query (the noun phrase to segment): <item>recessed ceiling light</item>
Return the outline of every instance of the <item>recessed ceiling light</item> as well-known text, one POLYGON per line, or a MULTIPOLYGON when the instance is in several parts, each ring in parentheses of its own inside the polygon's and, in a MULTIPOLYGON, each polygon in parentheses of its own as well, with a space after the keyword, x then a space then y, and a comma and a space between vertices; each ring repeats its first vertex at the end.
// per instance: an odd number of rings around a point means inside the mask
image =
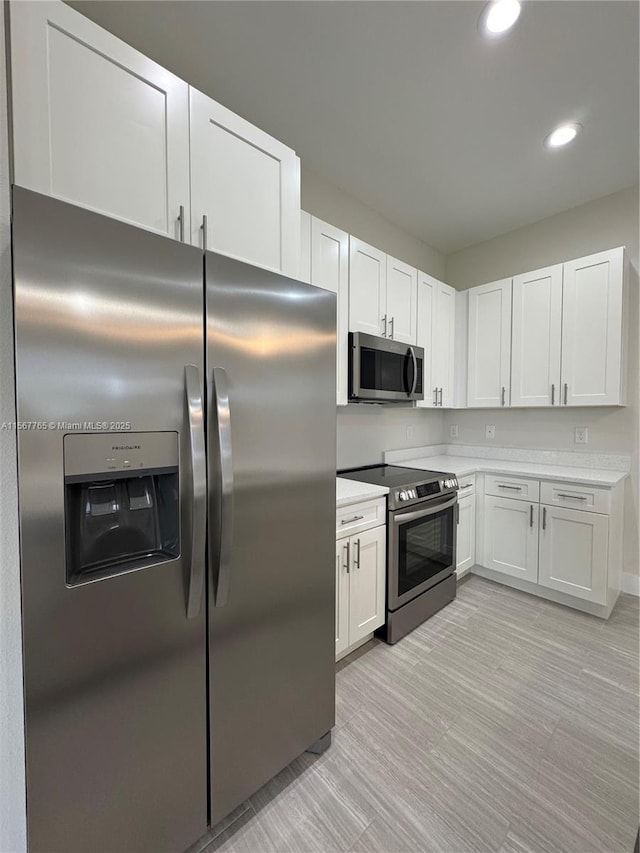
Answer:
POLYGON ((548 135, 545 140, 545 145, 550 148, 557 148, 565 146, 574 140, 579 132, 582 128, 580 124, 574 123, 566 123, 559 126, 548 135))
POLYGON ((503 34, 515 24, 521 12, 521 5, 519 0, 493 0, 485 7, 480 20, 481 26, 487 35, 491 37, 497 36, 503 34))

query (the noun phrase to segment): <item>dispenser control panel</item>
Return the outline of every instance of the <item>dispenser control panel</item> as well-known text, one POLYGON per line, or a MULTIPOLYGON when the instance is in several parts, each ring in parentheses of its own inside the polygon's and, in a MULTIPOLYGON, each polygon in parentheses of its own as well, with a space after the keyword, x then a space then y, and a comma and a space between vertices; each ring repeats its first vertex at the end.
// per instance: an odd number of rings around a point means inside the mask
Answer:
POLYGON ((89 475, 109 475, 128 473, 133 474, 137 471, 149 471, 178 467, 178 434, 174 432, 145 432, 143 433, 129 433, 67 434, 64 439, 64 470, 65 480, 80 478, 84 479, 89 475))

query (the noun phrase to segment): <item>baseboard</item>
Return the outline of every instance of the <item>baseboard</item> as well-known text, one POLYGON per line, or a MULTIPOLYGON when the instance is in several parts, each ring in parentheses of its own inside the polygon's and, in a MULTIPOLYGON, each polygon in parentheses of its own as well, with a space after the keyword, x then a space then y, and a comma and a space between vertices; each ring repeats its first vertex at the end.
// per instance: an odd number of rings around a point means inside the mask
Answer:
POLYGON ((622 592, 636 596, 640 596, 640 575, 628 572, 624 572, 622 579, 622 592))

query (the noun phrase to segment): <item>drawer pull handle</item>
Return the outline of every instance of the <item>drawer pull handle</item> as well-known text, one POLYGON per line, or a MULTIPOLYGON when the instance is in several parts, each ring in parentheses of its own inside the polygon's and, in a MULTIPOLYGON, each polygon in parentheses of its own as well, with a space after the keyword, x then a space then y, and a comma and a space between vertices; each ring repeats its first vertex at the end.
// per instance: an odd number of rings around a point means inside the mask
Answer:
POLYGON ((496 485, 500 488, 511 490, 522 491, 523 486, 515 486, 502 484, 498 484, 496 485))
POLYGON ((585 496, 581 496, 562 493, 558 493, 558 497, 582 501, 587 501, 587 497, 585 496))
POLYGON ((357 515, 351 518, 341 520, 341 524, 343 525, 347 524, 364 519, 364 515, 357 515))
POLYGON ((460 488, 460 490, 472 487, 473 485, 473 483, 469 483, 462 485, 458 488, 460 488))

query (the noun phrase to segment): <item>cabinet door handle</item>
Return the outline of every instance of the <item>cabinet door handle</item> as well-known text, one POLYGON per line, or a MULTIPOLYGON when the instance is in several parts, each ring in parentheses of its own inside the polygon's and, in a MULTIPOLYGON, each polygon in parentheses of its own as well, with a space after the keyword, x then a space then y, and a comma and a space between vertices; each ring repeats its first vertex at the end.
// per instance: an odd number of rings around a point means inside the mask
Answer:
POLYGON ((566 382, 564 385, 564 405, 568 405, 568 385, 566 382))
POLYGON ((185 210, 184 205, 180 205, 179 212, 177 219, 179 227, 179 240, 184 243, 185 239, 185 210))
POLYGON ((357 551, 357 557, 354 556, 354 566, 359 569, 360 569, 360 539, 359 537, 356 541, 357 551))
POLYGON ((533 528, 533 517, 534 509, 533 505, 530 505, 530 528, 533 528))
POLYGON ((207 251, 208 235, 208 218, 205 213, 202 218, 202 223, 201 227, 202 233, 202 245, 203 251, 207 251))
POLYGON ((386 314, 381 318, 381 322, 383 325, 382 337, 387 337, 387 315, 386 314))
POLYGON ((587 497, 585 496, 572 495, 563 493, 558 493, 558 497, 582 501, 587 501, 587 497))
POLYGON ((348 540, 343 548, 346 549, 346 562, 342 566, 347 569, 347 573, 350 573, 350 541, 348 540))
POLYGON ((504 408, 505 404, 506 392, 506 388, 502 386, 501 393, 501 404, 504 408))
POLYGON ((395 317, 392 316, 389 322, 390 329, 389 336, 390 339, 393 340, 394 334, 394 325, 395 317))
POLYGON ((440 387, 439 392, 439 406, 442 407, 443 403, 443 391, 442 387, 440 387))
POLYGON ((341 524, 343 525, 347 524, 364 519, 364 515, 357 515, 351 518, 341 520, 341 524))
POLYGON ((551 406, 555 405, 555 384, 551 384, 551 406))
POLYGON ((434 406, 438 406, 438 387, 434 388, 434 406))
POLYGON ((522 491, 523 486, 515 486, 503 484, 497 484, 498 488, 500 488, 510 490, 522 491))
POLYGON ((546 530, 546 516, 547 512, 546 507, 543 507, 542 526, 543 531, 546 530))

